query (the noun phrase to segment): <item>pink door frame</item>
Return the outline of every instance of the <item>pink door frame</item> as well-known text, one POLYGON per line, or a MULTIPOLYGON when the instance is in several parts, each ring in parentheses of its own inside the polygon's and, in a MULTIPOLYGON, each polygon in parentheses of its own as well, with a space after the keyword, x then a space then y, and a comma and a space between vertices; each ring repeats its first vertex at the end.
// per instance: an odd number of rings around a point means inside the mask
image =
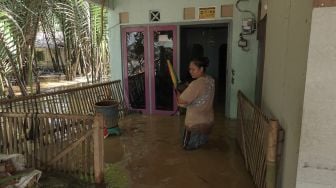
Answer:
POLYGON ((123 75, 124 91, 125 101, 129 108, 131 108, 130 105, 129 101, 128 74, 128 64, 127 55, 126 34, 132 32, 143 32, 144 34, 144 52, 145 72, 145 102, 146 109, 135 109, 133 110, 138 110, 145 114, 148 114, 150 110, 149 95, 149 76, 148 53, 146 49, 148 49, 148 31, 147 27, 129 27, 127 28, 123 28, 122 31, 122 42, 123 58, 122 56, 123 62, 123 75))
POLYGON ((175 92, 173 98, 174 102, 173 111, 169 111, 157 110, 155 108, 156 104, 155 103, 155 86, 154 63, 154 49, 153 42, 154 31, 165 31, 169 30, 173 31, 173 60, 172 64, 176 72, 177 58, 177 27, 172 25, 166 26, 148 26, 132 27, 128 27, 122 28, 122 42, 123 58, 122 56, 123 62, 123 74, 124 92, 126 103, 130 109, 130 106, 128 96, 129 96, 128 89, 128 80, 127 55, 126 34, 130 32, 144 32, 144 51, 145 73, 145 87, 146 103, 145 101, 146 109, 133 109, 138 110, 145 114, 171 115, 172 113, 176 112, 177 108, 175 92), (148 45, 148 37, 150 37, 150 42, 148 45), (147 57, 150 52, 150 58, 147 57))
POLYGON ((150 42, 148 47, 150 48, 150 63, 151 65, 150 78, 152 82, 151 85, 151 89, 152 93, 151 98, 151 114, 170 115, 175 112, 176 112, 177 108, 175 92, 174 91, 173 102, 173 111, 156 110, 155 95, 156 95, 155 90, 155 78, 154 71, 155 73, 154 58, 154 44, 153 46, 154 40, 154 32, 157 31, 173 31, 173 61, 172 63, 176 73, 177 52, 176 54, 177 48, 177 31, 176 26, 168 25, 164 26, 150 26, 149 28, 149 32, 150 42))

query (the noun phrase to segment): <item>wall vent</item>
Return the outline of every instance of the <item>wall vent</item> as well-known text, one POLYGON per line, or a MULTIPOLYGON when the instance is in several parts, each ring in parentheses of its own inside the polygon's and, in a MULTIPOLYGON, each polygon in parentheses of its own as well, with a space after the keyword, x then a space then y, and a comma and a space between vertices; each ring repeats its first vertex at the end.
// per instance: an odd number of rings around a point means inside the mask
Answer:
POLYGON ((152 22, 156 22, 160 21, 160 11, 156 10, 150 10, 149 14, 150 18, 151 23, 152 22))

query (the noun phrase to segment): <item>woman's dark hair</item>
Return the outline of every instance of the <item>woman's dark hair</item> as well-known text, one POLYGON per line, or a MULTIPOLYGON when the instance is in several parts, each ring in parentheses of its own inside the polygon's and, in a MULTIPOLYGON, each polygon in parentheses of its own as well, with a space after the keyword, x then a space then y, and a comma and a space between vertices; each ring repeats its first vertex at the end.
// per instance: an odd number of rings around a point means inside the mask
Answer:
POLYGON ((204 73, 209 64, 209 59, 206 57, 195 57, 197 58, 193 58, 190 62, 194 63, 196 66, 200 68, 203 67, 204 73))

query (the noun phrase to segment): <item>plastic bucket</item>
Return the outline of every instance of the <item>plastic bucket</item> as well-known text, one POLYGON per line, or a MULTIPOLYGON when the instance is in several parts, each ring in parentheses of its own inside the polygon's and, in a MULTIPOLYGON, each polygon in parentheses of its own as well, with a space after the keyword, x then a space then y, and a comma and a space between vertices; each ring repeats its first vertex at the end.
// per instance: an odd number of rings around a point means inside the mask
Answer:
POLYGON ((101 113, 103 116, 105 120, 106 125, 104 125, 108 128, 118 127, 118 107, 119 103, 115 100, 105 100, 103 101, 102 101, 95 103, 95 107, 96 113, 101 113))

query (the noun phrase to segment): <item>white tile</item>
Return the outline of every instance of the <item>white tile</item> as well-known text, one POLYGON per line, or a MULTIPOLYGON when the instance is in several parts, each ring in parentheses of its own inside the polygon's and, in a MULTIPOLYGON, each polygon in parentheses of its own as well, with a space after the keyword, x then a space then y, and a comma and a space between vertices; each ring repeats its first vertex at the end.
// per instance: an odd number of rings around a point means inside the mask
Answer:
POLYGON ((296 188, 333 188, 333 186, 331 185, 325 185, 319 184, 309 183, 301 182, 297 182, 296 188))

